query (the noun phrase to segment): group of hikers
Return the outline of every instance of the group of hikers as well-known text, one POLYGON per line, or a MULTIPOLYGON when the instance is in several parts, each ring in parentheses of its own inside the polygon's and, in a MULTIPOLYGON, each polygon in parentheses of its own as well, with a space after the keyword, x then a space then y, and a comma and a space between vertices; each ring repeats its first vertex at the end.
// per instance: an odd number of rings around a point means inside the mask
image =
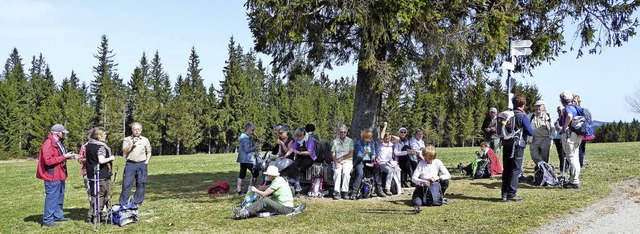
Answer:
MULTIPOLYGON (((242 182, 249 170, 253 175, 247 192, 259 193, 263 200, 242 208, 232 207, 236 218, 247 218, 255 216, 262 212, 274 214, 288 214, 294 211, 293 196, 302 190, 300 183, 301 175, 315 163, 330 162, 330 166, 333 171, 333 200, 368 198, 367 193, 375 193, 377 197, 383 198, 389 196, 402 193, 401 187, 413 187, 412 202, 414 207, 447 203, 443 196, 449 185, 451 175, 441 160, 437 158, 437 152, 434 146, 425 144, 423 129, 416 129, 413 137, 409 137, 407 128, 399 127, 396 136, 387 131, 388 123, 384 123, 379 139, 374 140, 372 129, 362 129, 359 140, 355 141, 347 136, 347 128, 343 123, 337 127, 337 137, 331 141, 330 159, 324 159, 318 156, 314 149, 318 141, 314 126, 310 124, 303 128, 297 128, 291 135, 289 125, 281 124, 274 127, 274 133, 277 137, 276 143, 270 154, 274 155, 264 173, 266 177, 261 186, 255 187, 260 168, 255 166, 256 152, 261 143, 251 141, 255 125, 251 122, 247 122, 244 127, 245 132, 240 136, 237 161, 241 165, 235 192, 240 195, 245 193, 242 189, 242 182)), ((561 171, 568 171, 569 177, 563 188, 580 189, 579 175, 583 160, 585 140, 571 126, 571 122, 582 113, 579 96, 564 90, 559 96, 561 105, 557 109, 559 117, 555 122, 546 111, 545 102, 541 100, 535 101, 536 112, 527 115, 524 109, 528 101, 523 94, 515 94, 511 100, 514 108, 510 116, 500 118, 496 108, 490 108, 482 127, 486 137, 480 145, 482 153, 476 151, 479 159, 486 159, 489 164, 485 165, 488 176, 502 174, 501 201, 521 202, 524 198, 517 196, 518 184, 523 179, 522 166, 525 147, 530 143, 530 152, 534 163, 549 162, 549 153, 552 140, 557 145, 561 171), (506 138, 500 130, 506 127, 520 136, 506 138), (497 157, 502 152, 503 170, 497 157)), ((471 164, 465 167, 459 164, 458 168, 462 174, 471 175, 476 168, 471 164)))
MULTIPOLYGON (((380 198, 402 193, 402 187, 415 188, 412 197, 412 203, 415 207, 448 203, 443 196, 449 185, 451 175, 441 160, 437 158, 436 148, 425 143, 423 130, 418 128, 410 138, 407 128, 399 127, 395 136, 387 130, 388 122, 384 123, 379 139, 373 139, 373 129, 361 130, 360 139, 356 141, 347 136, 348 129, 343 123, 337 127, 336 138, 329 142, 320 142, 312 124, 292 131, 287 124, 279 124, 273 128, 276 141, 266 160, 268 167, 262 169, 257 161, 260 142, 255 141, 253 135, 256 126, 251 122, 247 122, 238 140, 238 162, 240 166, 236 190, 237 194, 251 193, 264 197, 242 207, 233 209, 236 218, 246 218, 255 216, 262 212, 274 214, 289 214, 295 211, 293 197, 302 191, 301 176, 316 164, 327 164, 331 171, 333 184, 333 199, 362 199, 374 194, 380 198), (247 171, 251 172, 250 185, 246 191, 242 191, 242 183, 247 175, 247 171), (261 168, 264 176, 261 186, 255 187, 261 168)), ((515 108, 511 114, 506 112, 498 113, 496 108, 490 108, 482 127, 486 140, 480 144, 481 152, 477 157, 491 163, 485 165, 486 175, 502 174, 501 201, 520 201, 525 198, 517 196, 518 182, 522 180, 522 164, 526 145, 530 143, 530 152, 534 163, 548 162, 551 142, 555 142, 562 172, 568 171, 569 176, 563 188, 580 189, 579 175, 583 163, 585 144, 590 139, 578 133, 572 122, 576 122, 584 113, 585 109, 580 106, 580 97, 564 90, 559 96, 561 105, 557 107, 558 119, 554 122, 546 111, 544 100, 535 101, 536 112, 527 115, 524 110, 528 100, 521 94, 515 94, 511 101, 515 108), (504 127, 520 135, 505 138, 504 127), (503 170, 497 157, 502 152, 503 170)), ((113 171, 112 163, 115 158, 106 142, 107 133, 103 127, 96 127, 90 130, 87 136, 88 140, 77 154, 66 151, 63 142, 68 132, 61 124, 55 124, 41 147, 36 177, 43 180, 46 193, 42 226, 54 226, 69 219, 64 217, 62 209, 67 175, 66 159, 77 159, 82 165, 82 172, 89 201, 88 222, 97 223, 105 220, 111 192, 113 171)), ((123 139, 123 152, 126 160, 119 203, 139 208, 143 203, 147 176, 147 166, 151 158, 151 147, 148 139, 141 136, 142 125, 136 122, 131 124, 132 135, 123 139), (134 184, 136 188, 133 199, 129 199, 134 184)), ((458 167, 463 174, 473 175, 480 167, 473 164, 463 167, 460 163, 458 167)))
MULTIPOLYGON (((45 194, 44 212, 42 225, 47 227, 56 226, 58 222, 70 221, 70 219, 63 216, 63 207, 65 191, 65 182, 68 175, 66 161, 70 159, 77 159, 82 166, 81 173, 84 180, 84 186, 87 192, 89 202, 88 217, 87 221, 94 224, 106 221, 107 211, 111 209, 109 200, 112 193, 112 178, 114 174, 113 161, 115 157, 111 149, 106 143, 107 133, 103 127, 92 128, 87 135, 88 141, 81 148, 78 154, 66 150, 63 143, 68 132, 63 125, 55 124, 51 129, 50 133, 42 145, 39 153, 36 177, 44 180, 45 194)), ((131 124, 132 135, 123 138, 123 151, 126 162, 122 179, 122 190, 119 200, 119 205, 140 208, 144 200, 145 186, 147 179, 147 166, 151 158, 151 148, 149 140, 141 135, 142 127, 140 123, 135 122, 131 124), (134 184, 136 188, 132 200, 130 197, 134 184)))

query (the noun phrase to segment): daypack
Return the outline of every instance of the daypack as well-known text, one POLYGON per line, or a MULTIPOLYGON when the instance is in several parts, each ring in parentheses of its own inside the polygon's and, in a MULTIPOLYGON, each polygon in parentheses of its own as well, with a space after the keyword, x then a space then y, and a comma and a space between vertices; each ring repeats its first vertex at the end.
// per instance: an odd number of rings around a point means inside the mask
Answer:
POLYGON ((259 196, 260 195, 252 191, 250 191, 250 192, 246 194, 244 199, 241 205, 241 209, 243 209, 249 207, 259 196))
POLYGON ((430 206, 442 206, 443 204, 443 200, 441 186, 439 182, 432 182, 428 188, 423 187, 422 185, 422 189, 424 189, 427 191, 424 191, 422 201, 423 199, 423 205, 430 206))
POLYGON ((324 196, 323 189, 323 185, 324 181, 322 176, 316 176, 311 179, 311 187, 308 193, 308 196, 311 197, 316 197, 321 198, 324 196))
POLYGON ((129 224, 139 222, 138 215, 138 211, 136 205, 113 205, 107 214, 110 216, 112 223, 121 227, 129 224))
POLYGON ((213 196, 223 194, 228 192, 229 190, 229 186, 226 182, 222 181, 221 182, 217 182, 210 186, 207 190, 208 194, 211 196, 213 196))
POLYGON ((541 161, 537 163, 534 176, 534 184, 535 184, 539 186, 553 186, 557 184, 558 182, 557 178, 555 175, 555 168, 551 165, 545 162, 545 161, 541 161))
POLYGON ((361 192, 361 198, 366 199, 371 197, 371 195, 373 188, 373 178, 369 177, 368 178, 364 178, 362 179, 361 192))
POLYGON ((570 105, 576 108, 577 112, 577 116, 573 117, 570 126, 570 130, 581 136, 592 136, 594 132, 594 126, 592 122, 592 117, 590 111, 586 108, 581 107, 577 105, 570 105))
POLYGON ((513 139, 514 145, 522 148, 526 147, 526 142, 523 136, 523 129, 521 128, 515 131, 515 115, 525 115, 522 111, 517 114, 513 111, 504 111, 499 113, 497 117, 497 135, 504 140, 508 140, 513 139))
POLYGON ((472 177, 473 179, 486 178, 490 178, 491 176, 491 169, 490 164, 491 166, 491 161, 487 158, 477 158, 479 159, 475 159, 472 163, 472 177))

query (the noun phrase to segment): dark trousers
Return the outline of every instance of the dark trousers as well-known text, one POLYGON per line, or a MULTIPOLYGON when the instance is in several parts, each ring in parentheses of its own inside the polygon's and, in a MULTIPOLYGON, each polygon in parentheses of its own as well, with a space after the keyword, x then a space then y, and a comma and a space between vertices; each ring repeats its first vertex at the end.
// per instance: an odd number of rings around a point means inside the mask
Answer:
POLYGON ((375 167, 376 166, 370 167, 365 166, 365 162, 361 161, 356 164, 354 164, 353 169, 355 173, 355 177, 354 182, 352 188, 352 193, 357 194, 360 188, 362 181, 365 176, 369 177, 373 176, 374 180, 374 186, 380 190, 382 186, 381 180, 380 177, 380 169, 375 167))
MULTIPOLYGON (((106 216, 106 213, 101 209, 104 205, 105 201, 108 197, 108 193, 110 190, 112 185, 111 183, 111 179, 105 179, 99 181, 99 186, 97 190, 98 191, 94 191, 95 183, 96 182, 92 179, 89 180, 91 192, 92 195, 89 200, 90 206, 88 213, 89 217, 97 216, 96 211, 96 206, 95 208, 96 200, 94 199, 98 199, 98 208, 97 210, 102 217, 106 216)), ((110 207, 107 208, 110 209, 110 207)))
POLYGON ((413 161, 408 157, 410 156, 402 156, 398 157, 398 163, 400 167, 401 171, 401 182, 407 182, 405 181, 411 182, 411 179, 413 172, 417 166, 417 162, 413 161))
MULTIPOLYGON (((412 202, 414 206, 422 206, 423 202, 422 198, 423 198, 425 194, 424 194, 428 189, 429 188, 425 186, 417 185, 412 196, 412 202)), ((444 195, 449 185, 450 180, 449 179, 445 180, 441 180, 437 182, 440 183, 442 195, 444 195)))
POLYGON ((145 189, 145 185, 147 181, 147 164, 143 162, 133 163, 135 162, 127 162, 125 166, 123 178, 122 183, 122 192, 119 199, 119 203, 122 205, 128 204, 129 199, 131 194, 131 191, 134 186, 135 181, 136 187, 133 200, 134 204, 141 204, 144 199, 145 189))
POLYGON ((43 218, 43 224, 48 225, 60 220, 63 218, 63 207, 65 191, 65 180, 57 180, 55 181, 44 181, 45 193, 44 211, 43 218))
POLYGON ((563 148, 561 139, 553 139, 553 141, 557 151, 559 160, 559 169, 566 172, 566 159, 563 148))
POLYGON ((251 172, 252 176, 252 178, 257 178, 260 171, 254 170, 254 164, 250 163, 240 163, 240 169, 238 178, 240 179, 244 179, 246 176, 246 172, 249 171, 251 172))
POLYGON ((586 146, 586 141, 581 141, 581 143, 579 147, 579 163, 581 168, 582 168, 584 164, 583 164, 585 152, 586 146))
POLYGON ((518 178, 522 171, 521 166, 522 168, 523 157, 525 148, 513 147, 513 144, 510 140, 510 142, 503 144, 503 156, 504 170, 502 176, 502 185, 501 192, 503 197, 511 198, 515 197, 517 192, 518 186, 518 178), (511 158, 512 148, 514 151, 513 156, 515 157, 511 158))
POLYGON ((311 156, 307 156, 297 155, 292 165, 284 169, 282 173, 287 176, 290 178, 288 179, 293 179, 297 182, 298 182, 300 178, 300 174, 301 170, 305 170, 305 171, 313 165, 314 161, 309 157, 311 156))

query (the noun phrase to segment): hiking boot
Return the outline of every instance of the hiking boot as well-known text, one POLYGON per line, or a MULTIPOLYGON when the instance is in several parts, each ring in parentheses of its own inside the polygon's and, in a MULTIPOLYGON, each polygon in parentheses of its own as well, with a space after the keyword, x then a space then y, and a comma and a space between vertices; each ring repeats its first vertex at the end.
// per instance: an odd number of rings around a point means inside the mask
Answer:
POLYGON ((458 166, 457 165, 459 171, 461 175, 466 175, 466 173, 463 168, 462 163, 459 163, 458 166))
POLYGON ((64 217, 58 220, 55 221, 57 222, 64 222, 71 221, 71 219, 69 218, 64 217))
POLYGON ((334 192, 333 200, 340 200, 341 196, 340 192, 334 192))
POLYGON ((294 213, 298 214, 303 212, 306 208, 306 203, 301 203, 296 207, 295 208, 293 212, 294 213))
POLYGON ((414 214, 418 214, 422 211, 421 210, 420 206, 414 206, 413 208, 413 212, 414 214))
POLYGON ((516 197, 507 198, 507 201, 512 202, 516 202, 523 201, 524 199, 523 197, 519 197, 515 196, 516 197))
POLYGON ((500 201, 503 202, 507 202, 508 200, 507 199, 507 195, 506 194, 502 194, 501 199, 500 201))
POLYGON ((580 185, 578 184, 570 183, 568 183, 564 185, 564 188, 569 189, 580 189, 580 185))
POLYGON ((348 192, 342 192, 342 199, 347 200, 349 199, 348 192))
POLYGON ((385 189, 384 191, 385 195, 389 196, 393 196, 393 192, 392 194, 389 190, 385 189))
POLYGON ((52 223, 43 223, 42 226, 45 227, 53 227, 59 225, 55 222, 50 222, 52 223))
POLYGON ((233 211, 236 219, 243 219, 248 218, 249 214, 247 213, 249 212, 244 209, 238 209, 235 205, 233 206, 232 207, 233 211))
POLYGON ((383 198, 387 197, 382 191, 381 189, 376 189, 376 193, 377 197, 383 198))

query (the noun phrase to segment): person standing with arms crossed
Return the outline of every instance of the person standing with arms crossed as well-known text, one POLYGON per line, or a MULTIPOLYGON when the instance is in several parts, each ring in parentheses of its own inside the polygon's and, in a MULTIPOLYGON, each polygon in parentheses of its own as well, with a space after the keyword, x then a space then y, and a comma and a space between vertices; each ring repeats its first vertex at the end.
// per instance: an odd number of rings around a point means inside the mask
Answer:
POLYGON ((141 136, 142 126, 138 121, 131 124, 132 135, 124 138, 123 143, 123 152, 126 162, 122 183, 122 192, 119 199, 120 204, 123 205, 127 204, 135 181, 136 185, 136 190, 133 199, 135 205, 139 210, 144 199, 145 189, 145 185, 147 181, 148 173, 147 167, 151 157, 151 148, 149 140, 145 137, 141 136))
POLYGON ((65 191, 65 181, 67 177, 67 173, 66 160, 78 157, 72 152, 67 152, 62 144, 66 136, 69 132, 65 129, 63 125, 56 124, 51 128, 51 132, 41 147, 38 159, 38 164, 36 174, 36 178, 44 180, 45 194, 43 221, 42 225, 47 227, 56 226, 58 222, 68 221, 71 219, 63 217, 63 207, 65 191))

